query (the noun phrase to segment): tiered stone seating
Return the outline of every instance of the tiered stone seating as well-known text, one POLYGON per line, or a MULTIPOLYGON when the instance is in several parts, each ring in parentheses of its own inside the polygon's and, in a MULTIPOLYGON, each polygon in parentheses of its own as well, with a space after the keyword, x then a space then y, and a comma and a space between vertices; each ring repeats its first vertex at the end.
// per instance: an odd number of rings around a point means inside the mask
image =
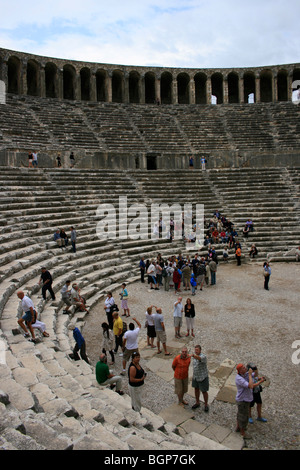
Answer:
POLYGON ((52 144, 52 138, 47 128, 41 127, 34 114, 30 112, 30 109, 23 106, 20 101, 15 102, 10 102, 6 105, 0 106, 0 122, 1 136, 0 141, 1 147, 6 148, 14 147, 17 148, 23 148, 33 150, 36 148, 45 147, 51 148, 52 144))
MULTIPOLYGON (((249 236, 248 243, 256 242, 261 258, 274 251, 281 260, 290 258, 278 255, 299 243, 298 214, 294 209, 298 201, 299 170, 212 170, 205 172, 186 170, 174 171, 132 172, 85 170, 17 169, 1 168, 0 281, 0 339, 6 350, 6 362, 1 364, 0 395, 0 448, 53 449, 178 449, 221 448, 217 444, 193 434, 183 437, 174 426, 146 409, 141 416, 132 410, 128 397, 120 397, 109 390, 96 385, 93 367, 83 362, 71 362, 68 357, 72 340, 67 328, 70 319, 68 315, 61 315, 62 304, 58 294, 55 302, 41 300, 38 284, 41 265, 46 265, 54 277, 54 289, 57 295, 66 279, 77 280, 91 307, 102 300, 107 289, 114 290, 125 280, 129 283, 139 277, 138 262, 141 255, 151 258, 160 252, 165 256, 187 250, 186 245, 180 241, 174 243, 164 240, 134 240, 118 239, 118 235, 123 226, 118 227, 116 240, 100 240, 95 229, 101 217, 97 215, 97 207, 104 202, 118 206, 118 196, 128 197, 128 207, 135 203, 143 203, 149 208, 152 203, 181 203, 204 204, 205 216, 210 217, 217 208, 236 224, 239 232, 249 217, 255 222, 255 232, 249 236), (17 327, 16 316, 19 302, 16 293, 20 289, 29 292, 42 320, 51 336, 36 345, 24 340, 17 327), (71 225, 75 226, 78 238, 77 253, 61 250, 51 239, 57 226, 68 230, 71 225), (117 401, 117 410, 111 405, 117 401)), ((84 324, 85 314, 72 310, 71 316, 79 326, 84 324)), ((148 217, 149 234, 153 231, 148 217)), ((221 254, 222 244, 216 250, 221 254)), ((243 249, 248 245, 243 241, 243 249)))
POLYGON ((282 152, 293 155, 300 147, 300 135, 298 125, 300 112, 298 107, 290 103, 257 103, 253 105, 188 105, 129 105, 113 103, 91 103, 24 96, 8 95, 7 104, 0 107, 0 148, 32 149, 36 147, 50 152, 80 149, 87 154, 93 154, 97 151, 133 154, 156 153, 168 155, 181 155, 205 153, 221 157, 223 152, 232 155, 242 153, 278 155, 282 152))
MULTIPOLYGON (((40 264, 45 264, 52 272, 54 279, 54 289, 57 293, 67 277, 78 282, 91 305, 100 300, 106 288, 113 289, 125 279, 129 281, 136 278, 138 255, 142 249, 152 255, 154 249, 162 252, 170 245, 163 242, 156 243, 144 241, 116 244, 94 239, 93 232, 96 223, 95 206, 105 200, 105 192, 99 190, 113 179, 117 185, 119 175, 106 177, 101 171, 101 183, 97 182, 100 173, 89 176, 89 172, 75 171, 58 172, 48 171, 12 170, 3 168, 1 173, 4 203, 1 207, 1 214, 5 223, 1 226, 2 258, 0 293, 1 345, 5 345, 6 363, 1 362, 0 397, 0 448, 7 449, 99 449, 117 450, 140 449, 179 449, 225 448, 200 435, 191 433, 184 437, 180 435, 174 426, 147 410, 143 411, 142 416, 133 411, 128 397, 120 397, 110 390, 101 388, 95 382, 95 375, 92 367, 84 362, 71 362, 68 357, 72 345, 67 330, 69 317, 61 314, 61 301, 47 302, 40 299, 37 283, 40 273, 40 264), (16 316, 19 302, 16 293, 20 288, 30 293, 42 321, 46 323, 50 337, 36 345, 25 340, 16 327, 16 316), (65 225, 66 221, 73 224, 75 219, 78 238, 78 250, 76 254, 61 251, 49 241, 58 223, 65 225), (28 244, 33 251, 24 253, 24 239, 28 244), (4 259, 8 252, 12 258, 4 259), (78 179, 75 192, 76 172, 78 179), (88 225, 90 232, 84 234, 88 225), (50 207, 44 204, 51 200, 50 207), (89 199, 87 188, 91 188, 89 199)), ((73 318, 80 327, 84 319, 83 313, 74 313, 73 318)), ((135 198, 134 188, 128 179, 125 183, 127 191, 135 198)))
POLYGON ((300 234, 299 225, 299 214, 296 209, 293 194, 295 188, 293 182, 287 179, 285 169, 224 169, 220 170, 210 170, 209 179, 222 199, 224 210, 235 224, 241 240, 243 227, 248 219, 252 219, 255 226, 255 231, 249 234, 248 239, 243 239, 244 251, 249 249, 254 242, 259 252, 258 259, 267 259, 267 257, 273 261, 294 261, 296 257, 289 257, 289 251, 299 245, 300 234))

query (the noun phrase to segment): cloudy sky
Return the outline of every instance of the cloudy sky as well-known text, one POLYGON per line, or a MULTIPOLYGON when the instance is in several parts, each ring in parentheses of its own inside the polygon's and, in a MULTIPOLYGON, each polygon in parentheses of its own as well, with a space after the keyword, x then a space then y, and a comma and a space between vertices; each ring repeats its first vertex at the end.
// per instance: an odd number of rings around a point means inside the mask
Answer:
POLYGON ((300 0, 294 0, 205 0, 54 0, 48 1, 16 0, 0 0, 0 47, 51 57, 112 64, 201 68, 258 66, 300 62, 300 0))

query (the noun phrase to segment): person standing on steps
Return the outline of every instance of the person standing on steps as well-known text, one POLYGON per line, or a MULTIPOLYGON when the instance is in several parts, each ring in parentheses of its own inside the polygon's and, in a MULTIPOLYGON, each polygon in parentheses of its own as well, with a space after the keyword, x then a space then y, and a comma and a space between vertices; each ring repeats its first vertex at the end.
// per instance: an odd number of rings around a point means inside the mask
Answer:
POLYGON ((246 432, 248 426, 250 405, 253 400, 253 389, 258 386, 265 381, 264 377, 259 381, 255 383, 253 379, 254 372, 251 368, 247 369, 246 365, 239 363, 236 368, 237 372, 235 381, 237 389, 236 402, 238 407, 237 416, 237 423, 236 432, 240 432, 241 436, 245 439, 252 439, 246 432))
POLYGON ((53 301, 56 299, 55 296, 54 292, 52 288, 52 277, 49 271, 44 267, 42 267, 41 270, 41 276, 39 282, 40 285, 42 282, 42 295, 44 300, 46 300, 46 294, 47 290, 48 290, 50 294, 53 301))
POLYGON ((122 308, 124 312, 122 316, 130 317, 130 310, 127 303, 128 296, 128 292, 126 288, 126 284, 124 282, 122 285, 122 290, 120 295, 121 297, 121 308, 122 308))
POLYGON ((188 337, 191 330, 191 336, 194 337, 194 327, 195 311, 194 304, 192 303, 190 298, 187 298, 186 303, 184 307, 186 322, 187 328, 187 332, 186 336, 188 337))
POLYGON ((70 229, 71 231, 71 239, 72 249, 75 254, 76 252, 76 246, 77 236, 76 231, 72 225, 70 229))
POLYGON ((156 313, 152 316, 154 316, 154 322, 157 341, 157 348, 158 350, 157 354, 159 354, 162 352, 160 346, 161 342, 166 356, 170 356, 172 354, 167 350, 166 339, 166 334, 165 330, 164 317, 162 313, 162 309, 155 306, 153 307, 156 309, 156 313))
POLYGON ((70 158, 70 167, 73 168, 75 164, 75 157, 73 151, 72 151, 69 158, 70 158))
POLYGON ((86 343, 79 329, 73 324, 69 324, 68 329, 72 331, 73 331, 73 337, 75 341, 75 345, 73 349, 73 353, 69 355, 71 359, 73 359, 76 361, 80 360, 80 357, 86 362, 90 365, 90 362, 87 356, 86 351, 86 343), (80 352, 80 356, 79 356, 78 351, 80 352))
POLYGON ((269 290, 269 282, 271 274, 271 270, 270 266, 268 262, 264 262, 263 268, 264 280, 264 288, 265 290, 269 290))
POLYGON ((144 381, 147 375, 143 369, 140 364, 140 352, 132 352, 132 361, 128 368, 129 386, 129 391, 131 399, 132 409, 138 412, 140 412, 142 405, 141 401, 142 391, 144 387, 144 381))
POLYGON ((141 328, 141 325, 139 321, 134 317, 132 319, 137 325, 136 329, 133 323, 129 323, 129 330, 125 332, 124 336, 123 337, 123 370, 121 374, 122 375, 124 375, 126 371, 126 364, 130 359, 131 355, 135 352, 138 352, 138 336, 140 332, 141 328))
POLYGON ((191 356, 188 355, 188 351, 186 346, 184 346, 181 351, 181 354, 177 355, 174 359, 172 365, 174 372, 174 377, 175 393, 178 397, 178 404, 182 406, 189 404, 184 400, 184 395, 188 390, 188 371, 191 359, 191 356))
POLYGON ((200 405, 200 392, 202 392, 204 400, 204 409, 207 413, 209 411, 208 400, 209 381, 206 355, 201 352, 201 346, 196 344, 194 354, 192 355, 193 359, 193 374, 192 385, 195 389, 195 395, 196 403, 192 407, 192 409, 197 409, 200 405))
POLYGON ((184 309, 183 308, 182 301, 182 297, 178 297, 178 299, 174 304, 174 310, 173 314, 174 322, 175 334, 175 338, 181 338, 180 329, 182 325, 182 314, 184 309))

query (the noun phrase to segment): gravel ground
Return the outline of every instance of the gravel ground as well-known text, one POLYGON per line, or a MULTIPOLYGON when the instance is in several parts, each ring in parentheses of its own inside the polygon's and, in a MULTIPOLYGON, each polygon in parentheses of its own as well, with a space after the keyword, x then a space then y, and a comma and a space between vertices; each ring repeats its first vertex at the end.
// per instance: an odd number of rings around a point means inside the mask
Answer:
MULTIPOLYGON (((234 264, 220 265, 217 274, 217 285, 206 287, 192 298, 196 312, 195 340, 185 339, 191 349, 196 342, 201 344, 203 352, 207 354, 209 370, 215 370, 224 359, 228 358, 237 363, 255 362, 261 375, 266 375, 270 380, 270 385, 262 391, 263 405, 263 416, 268 419, 268 423, 257 423, 254 419, 254 424, 248 427, 253 439, 247 442, 249 449, 271 449, 276 450, 300 449, 299 425, 300 421, 299 405, 300 385, 299 374, 300 364, 293 364, 292 356, 300 357, 292 346, 295 341, 300 340, 299 299, 299 284, 300 264, 273 263, 269 291, 263 290, 262 263, 243 264, 240 268, 234 264)), ((167 336, 173 339, 173 304, 176 298, 173 289, 166 293, 161 287, 160 291, 149 290, 147 285, 136 282, 128 285, 129 299, 128 303, 131 310, 131 316, 135 316, 144 326, 144 316, 147 306, 154 304, 162 308, 167 328, 167 336)), ((144 392, 143 405, 157 413, 176 401, 173 386, 149 371, 144 392)), ((101 323, 106 320, 102 302, 90 312, 83 330, 87 343, 88 353, 93 365, 97 362, 100 350, 101 338, 101 323)), ((207 424, 213 423, 234 429, 236 418, 236 405, 215 400, 210 407, 209 413, 204 413, 203 409, 195 411, 195 419, 207 424)), ((116 374, 121 372, 121 358, 117 355, 115 369, 116 374)), ((182 291, 183 303, 190 293, 182 291)), ((186 395, 190 405, 194 404, 194 398, 186 395)), ((143 327, 140 337, 146 337, 146 331, 143 327)), ((124 391, 127 391, 127 381, 124 377, 124 391)), ((114 294, 115 301, 119 299, 118 290, 114 294)), ((181 351, 173 351, 172 357, 181 351)), ((182 331, 186 332, 184 321, 182 331)), ((255 410, 252 417, 256 418, 255 410)))

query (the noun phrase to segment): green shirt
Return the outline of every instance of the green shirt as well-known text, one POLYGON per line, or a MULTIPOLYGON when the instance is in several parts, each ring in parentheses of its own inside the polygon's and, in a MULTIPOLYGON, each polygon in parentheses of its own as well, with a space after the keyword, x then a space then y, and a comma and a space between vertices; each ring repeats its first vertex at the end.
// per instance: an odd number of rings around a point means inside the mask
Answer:
POLYGON ((100 384, 106 381, 110 372, 109 373, 109 369, 108 365, 99 361, 96 365, 96 378, 98 383, 100 384))

